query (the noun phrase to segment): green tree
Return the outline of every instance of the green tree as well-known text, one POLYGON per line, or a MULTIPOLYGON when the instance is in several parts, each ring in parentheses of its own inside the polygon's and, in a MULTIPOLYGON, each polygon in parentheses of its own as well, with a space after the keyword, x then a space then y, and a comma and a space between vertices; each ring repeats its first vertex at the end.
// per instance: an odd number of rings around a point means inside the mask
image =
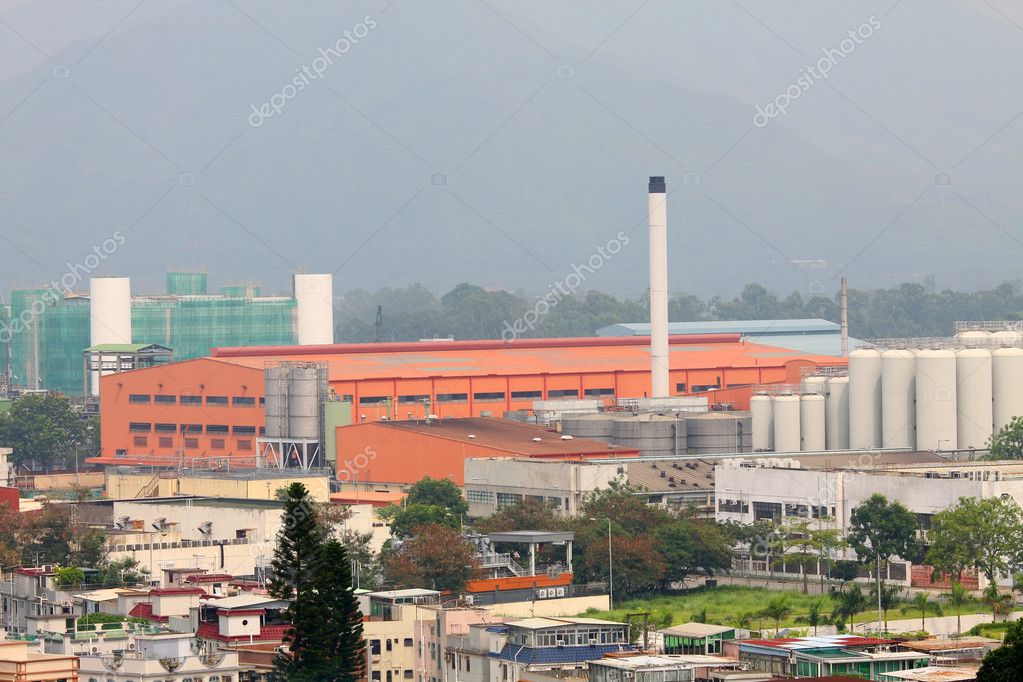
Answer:
POLYGON ((416 504, 437 506, 448 510, 457 517, 463 517, 468 511, 468 504, 462 495, 460 488, 450 479, 436 479, 426 476, 413 485, 409 490, 407 497, 407 504, 411 506, 416 504))
POLYGON ((1016 416, 1011 419, 1009 423, 1004 426, 996 433, 989 438, 989 453, 983 458, 994 460, 1016 460, 1023 459, 1023 416, 1016 416))
POLYGON ((806 620, 807 624, 812 627, 814 636, 816 636, 819 625, 821 625, 823 621, 821 610, 821 602, 817 600, 809 604, 806 620))
POLYGON ((951 583, 950 591, 942 595, 948 605, 954 608, 956 612, 957 622, 957 637, 961 635, 961 608, 971 603, 972 598, 968 591, 957 580, 951 583))
POLYGON ((920 612, 921 622, 921 632, 926 631, 926 626, 925 621, 927 612, 932 606, 927 592, 922 591, 918 591, 914 596, 910 603, 913 609, 920 612))
POLYGON ((460 520, 447 509, 440 506, 423 504, 412 504, 402 509, 395 505, 384 510, 380 514, 382 518, 390 518, 391 528, 391 533, 394 538, 408 538, 414 536, 422 526, 441 525, 456 530, 460 527, 460 520))
POLYGON ((785 596, 779 596, 771 599, 761 611, 763 616, 772 620, 775 625, 775 635, 777 638, 780 628, 780 621, 788 617, 792 611, 785 596))
POLYGON ((85 575, 81 568, 73 566, 55 568, 55 576, 57 584, 63 587, 70 587, 82 584, 85 579, 85 575))
POLYGON ((559 530, 569 527, 570 521, 559 514, 555 504, 527 497, 516 503, 499 509, 489 516, 476 520, 473 525, 474 529, 482 533, 502 532, 524 530, 559 530))
POLYGON ((985 656, 976 677, 977 682, 1016 682, 1019 678, 1020 672, 1023 668, 1023 618, 1008 625, 1003 641, 1002 646, 993 650, 985 656))
POLYGON ((446 526, 434 524, 420 527, 415 535, 387 549, 381 556, 385 581, 398 587, 421 587, 458 593, 463 590, 467 582, 478 577, 480 569, 474 546, 459 532, 446 526))
POLYGON ((849 582, 837 593, 838 603, 838 607, 835 614, 840 618, 848 618, 850 625, 850 631, 855 632, 855 616, 864 611, 868 606, 868 601, 858 583, 853 582, 849 582))
POLYGON ((934 515, 928 537, 931 545, 927 558, 937 571, 954 579, 958 579, 962 571, 972 567, 983 573, 990 584, 995 584, 1000 575, 1011 575, 1010 568, 1023 560, 1023 512, 1013 500, 994 497, 980 500, 973 498, 961 498, 957 504, 934 515))
POLYGON ((728 570, 731 566, 732 555, 729 546, 729 538, 715 525, 705 520, 682 517, 655 530, 654 535, 657 547, 668 565, 661 580, 662 587, 670 589, 672 584, 685 582, 691 575, 713 575, 717 572, 728 570))
POLYGON ((75 448, 86 444, 90 439, 89 424, 73 411, 67 398, 47 394, 30 394, 15 400, 8 411, 0 416, 0 444, 13 448, 12 462, 17 465, 36 464, 48 469, 58 462, 65 462, 75 454, 75 448))
POLYGON ((853 510, 847 535, 848 545, 854 549, 860 562, 876 571, 879 589, 884 590, 884 576, 889 560, 896 556, 906 559, 912 559, 919 551, 916 535, 918 526, 916 516, 899 502, 891 502, 881 494, 874 494, 853 510))
POLYGON ((802 592, 808 594, 809 572, 819 566, 822 586, 824 582, 825 567, 831 556, 831 552, 841 547, 843 543, 840 532, 834 529, 814 528, 810 521, 803 519, 789 519, 777 529, 779 555, 771 561, 774 566, 793 564, 799 566, 802 574, 802 592))
MULTIPOLYGON (((887 632, 888 624, 888 611, 898 605, 900 601, 898 597, 900 589, 897 585, 881 586, 881 597, 880 601, 881 605, 884 628, 887 632)), ((869 596, 869 602, 872 606, 878 604, 878 586, 876 583, 871 585, 869 596)), ((881 624, 879 623, 879 629, 881 624)))
POLYGON ((311 603, 310 621, 313 629, 308 635, 301 668, 295 672, 293 668, 288 681, 303 682, 331 681, 336 682, 356 682, 364 677, 366 660, 362 621, 363 617, 354 593, 349 558, 342 544, 334 539, 324 542, 316 559, 311 586, 315 598, 311 603))
POLYGON ((138 585, 149 579, 149 568, 141 566, 138 560, 133 557, 127 556, 121 559, 110 561, 105 560, 96 565, 99 572, 98 579, 99 584, 112 587, 121 587, 138 585))
POLYGON ((462 496, 460 489, 450 479, 436 479, 426 476, 411 487, 406 498, 404 505, 393 505, 379 512, 380 517, 391 522, 391 533, 394 538, 407 538, 414 534, 417 528, 427 525, 443 525, 455 529, 459 529, 468 510, 468 504, 462 496))

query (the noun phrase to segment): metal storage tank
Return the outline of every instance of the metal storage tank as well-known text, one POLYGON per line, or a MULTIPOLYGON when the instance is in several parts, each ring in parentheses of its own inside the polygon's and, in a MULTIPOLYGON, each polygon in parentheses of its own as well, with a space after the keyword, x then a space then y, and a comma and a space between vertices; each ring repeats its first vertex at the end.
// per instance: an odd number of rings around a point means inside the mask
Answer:
POLYGON ((826 377, 814 375, 810 375, 803 378, 801 382, 801 393, 806 394, 818 394, 823 396, 825 394, 826 386, 826 377))
POLYGON ((793 395, 780 395, 772 398, 772 404, 774 431, 774 452, 799 452, 801 436, 800 431, 800 397, 793 395))
POLYGON ((277 366, 264 369, 265 381, 264 406, 265 424, 265 435, 270 438, 277 438, 287 435, 288 425, 287 397, 288 385, 288 373, 286 367, 277 366))
POLYGON ((993 417, 992 364, 991 352, 986 349, 960 349, 956 354, 957 406, 957 436, 959 449, 980 449, 985 448, 992 432, 993 417))
POLYGON ((916 444, 916 421, 915 352, 907 349, 893 349, 882 352, 882 383, 881 387, 882 419, 882 446, 886 448, 914 448, 916 444))
POLYGON ((771 397, 762 393, 751 397, 750 403, 751 425, 752 434, 751 439, 753 452, 774 450, 773 406, 771 397))
POLYGON ((638 449, 641 455, 658 456, 675 456, 687 454, 685 422, 669 415, 653 414, 641 414, 618 417, 612 421, 612 442, 617 445, 638 449))
POLYGON ((320 406, 318 384, 318 368, 313 367, 290 367, 288 386, 288 436, 292 438, 320 439, 320 406))
POLYGON ((985 331, 977 330, 968 330, 955 335, 962 342, 968 347, 984 347, 988 345, 991 340, 991 334, 985 331))
POLYGON ((881 387, 882 367, 881 352, 873 349, 856 349, 849 354, 848 367, 849 389, 849 447, 853 449, 877 448, 882 445, 882 414, 881 387))
POLYGON ((747 412, 710 412, 702 414, 693 414, 685 417, 687 447, 691 454, 717 454, 741 452, 750 452, 752 448, 751 415, 747 412))
POLYGON ((996 345, 1007 347, 1014 347, 1019 345, 1023 337, 1019 332, 1011 330, 1001 330, 991 334, 992 339, 996 345))
POLYGON ((800 430, 800 451, 822 451, 826 448, 825 425, 826 420, 825 409, 825 396, 812 393, 801 395, 800 400, 800 412, 799 416, 800 430))
POLYGON ((1023 416, 1023 349, 1015 348, 1000 348, 992 351, 992 379, 994 432, 998 431, 1008 424, 1014 416, 1023 416))
POLYGON ((293 288, 297 311, 297 340, 299 345, 333 344, 334 338, 332 274, 294 274, 293 288))
POLYGON ((561 422, 561 430, 563 434, 579 437, 611 442, 612 438, 612 415, 608 413, 595 413, 593 414, 571 415, 563 416, 561 422))
POLYGON ((826 443, 826 449, 831 450, 849 449, 849 421, 848 376, 829 377, 826 386, 825 421, 826 443))
POLYGON ((956 355, 952 350, 920 350, 916 356, 916 399, 917 421, 917 448, 924 450, 951 450, 957 446, 956 355))

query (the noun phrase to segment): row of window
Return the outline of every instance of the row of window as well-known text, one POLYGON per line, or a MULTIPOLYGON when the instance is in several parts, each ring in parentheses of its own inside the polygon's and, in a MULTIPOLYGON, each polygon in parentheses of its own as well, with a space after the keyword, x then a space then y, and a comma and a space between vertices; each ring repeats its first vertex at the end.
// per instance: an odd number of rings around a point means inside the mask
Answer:
MULTIPOLYGON (((156 447, 163 448, 172 448, 176 447, 174 437, 161 436, 156 439, 156 447)), ((253 441, 250 439, 236 439, 236 448, 240 451, 253 451, 253 441)), ((182 445, 184 449, 199 449, 199 442, 198 438, 186 437, 182 439, 182 445)), ((149 448, 149 438, 146 436, 133 436, 133 446, 137 448, 149 448)), ((226 440, 222 438, 210 438, 210 449, 215 450, 222 450, 226 449, 226 440)))
MULTIPOLYGON (((158 679, 153 682, 233 682, 233 675, 213 675, 207 678, 200 677, 202 676, 178 678, 167 678, 166 681, 158 679)), ((90 677, 87 682, 103 682, 98 678, 94 677, 90 677)), ((107 678, 105 682, 114 682, 113 678, 107 678)))
MULTIPOLYGON (((202 433, 204 429, 203 424, 188 424, 158 423, 154 424, 146 422, 129 422, 129 431, 135 433, 148 433, 154 430, 159 433, 202 433)), ((232 426, 216 424, 207 424, 205 428, 206 433, 219 435, 231 433, 238 435, 255 435, 258 427, 245 425, 236 425, 232 426)), ((258 430, 260 435, 264 435, 266 427, 259 427, 258 430)))
MULTIPOLYGON (((203 396, 195 395, 174 395, 158 394, 154 395, 146 394, 129 394, 128 402, 132 404, 149 404, 153 403, 161 405, 185 405, 194 406, 203 404, 203 396)), ((256 407, 257 399, 251 396, 218 396, 210 395, 205 397, 205 406, 220 407, 225 407, 229 405, 236 407, 256 407)), ((260 405, 264 404, 264 398, 260 397, 257 401, 260 405)))
MULTIPOLYGON (((506 393, 502 391, 480 392, 473 393, 473 401, 478 402, 503 402, 506 398, 506 393)), ((468 393, 442 393, 436 395, 436 403, 456 403, 468 401, 468 393)), ((515 401, 536 400, 542 399, 544 393, 538 391, 511 391, 511 399, 515 401)), ((614 397, 614 388, 594 388, 583 390, 583 396, 589 398, 614 397)), ((569 398, 579 398, 579 389, 548 390, 548 399, 569 398)), ((423 403, 430 400, 430 396, 426 394, 398 396, 398 404, 405 404, 423 403)), ((385 403, 390 396, 360 396, 359 405, 375 405, 385 403)))

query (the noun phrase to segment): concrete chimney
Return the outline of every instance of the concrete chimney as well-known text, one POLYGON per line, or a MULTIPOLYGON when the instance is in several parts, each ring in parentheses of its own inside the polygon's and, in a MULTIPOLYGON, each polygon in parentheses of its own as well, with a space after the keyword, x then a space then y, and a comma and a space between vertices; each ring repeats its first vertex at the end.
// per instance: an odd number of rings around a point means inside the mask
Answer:
POLYGON ((670 397, 669 380, 668 313, 667 269, 667 238, 666 185, 664 176, 653 176, 649 178, 648 194, 649 230, 650 305, 651 341, 651 398, 670 397))

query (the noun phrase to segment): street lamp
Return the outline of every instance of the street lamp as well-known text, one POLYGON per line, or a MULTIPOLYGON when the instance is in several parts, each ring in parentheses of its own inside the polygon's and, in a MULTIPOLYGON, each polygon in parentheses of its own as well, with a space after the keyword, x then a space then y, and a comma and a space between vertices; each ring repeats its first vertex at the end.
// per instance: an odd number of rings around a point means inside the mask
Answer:
MULTIPOLYGON (((609 515, 607 521, 608 531, 607 535, 608 539, 608 552, 609 574, 609 610, 613 610, 613 564, 611 538, 611 520, 609 515)), ((590 516, 589 520, 594 521, 600 520, 590 516)))

